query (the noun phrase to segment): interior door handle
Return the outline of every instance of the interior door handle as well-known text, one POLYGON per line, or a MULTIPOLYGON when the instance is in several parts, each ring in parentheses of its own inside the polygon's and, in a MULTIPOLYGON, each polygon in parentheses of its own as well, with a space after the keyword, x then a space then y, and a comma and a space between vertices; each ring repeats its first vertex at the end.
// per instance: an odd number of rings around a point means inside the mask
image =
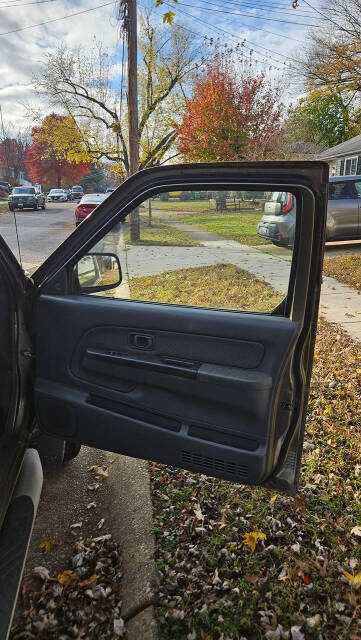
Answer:
POLYGON ((132 345, 139 349, 146 350, 152 349, 154 345, 154 340, 153 336, 145 334, 131 333, 129 337, 129 340, 132 345))
POLYGON ((111 350, 100 350, 92 348, 86 348, 86 355, 87 358, 121 366, 128 366, 155 372, 179 376, 187 378, 196 378, 199 368, 199 364, 184 361, 170 358, 166 358, 165 361, 146 360, 142 358, 130 356, 111 350))

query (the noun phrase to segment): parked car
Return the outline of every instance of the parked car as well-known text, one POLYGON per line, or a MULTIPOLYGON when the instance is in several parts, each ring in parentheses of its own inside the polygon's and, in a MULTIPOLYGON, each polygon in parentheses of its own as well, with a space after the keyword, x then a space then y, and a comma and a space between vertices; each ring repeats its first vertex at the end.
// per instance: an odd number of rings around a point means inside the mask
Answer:
POLYGON ((105 193, 109 193, 107 194, 111 193, 115 191, 116 187, 109 187, 107 188, 105 193))
POLYGON ((63 189, 51 189, 49 193, 47 198, 49 203, 50 202, 55 202, 60 201, 58 202, 63 202, 67 201, 67 195, 65 190, 63 189))
MULTIPOLYGON (((329 181, 329 190, 326 227, 326 241, 352 240, 361 238, 361 221, 358 210, 361 206, 361 176, 343 176, 341 177, 331 177, 329 181)), ((296 216, 296 202, 295 197, 292 193, 280 192, 273 192, 265 203, 264 208, 264 213, 258 225, 258 236, 271 241, 277 246, 292 247, 294 243, 296 216)))
POLYGON ((77 206, 75 210, 75 225, 78 226, 99 204, 105 200, 108 194, 96 193, 98 194, 88 194, 84 195, 77 206))
POLYGON ((79 200, 83 197, 84 193, 83 187, 76 185, 72 187, 71 192, 71 199, 74 200, 79 200))
POLYGON ((43 437, 72 443, 148 460, 239 483, 295 494, 298 484, 321 285, 328 178, 328 166, 323 162, 276 163, 220 162, 156 167, 138 172, 122 184, 110 198, 104 198, 94 215, 72 233, 29 278, 4 240, 0 240, 0 348, 2 379, 0 399, 0 603, 0 639, 8 636, 42 486, 42 470, 38 454, 29 444, 35 419, 43 437), (242 189, 276 190, 281 183, 286 193, 297 189, 299 218, 305 221, 295 242, 294 261, 284 303, 278 304, 272 313, 210 308, 189 305, 116 298, 98 293, 120 287, 122 275, 117 243, 106 236, 152 194, 195 188, 211 191, 242 189))
POLYGON ((71 194, 71 190, 69 189, 64 189, 65 192, 67 196, 67 200, 70 201, 72 198, 71 194))
POLYGON ((3 181, 0 181, 0 193, 1 197, 6 197, 9 193, 11 189, 11 185, 7 182, 3 181))
POLYGON ((14 211, 16 209, 24 209, 29 208, 35 211, 41 208, 44 210, 46 206, 44 194, 36 190, 35 187, 15 187, 12 191, 8 198, 8 206, 10 211, 14 211))

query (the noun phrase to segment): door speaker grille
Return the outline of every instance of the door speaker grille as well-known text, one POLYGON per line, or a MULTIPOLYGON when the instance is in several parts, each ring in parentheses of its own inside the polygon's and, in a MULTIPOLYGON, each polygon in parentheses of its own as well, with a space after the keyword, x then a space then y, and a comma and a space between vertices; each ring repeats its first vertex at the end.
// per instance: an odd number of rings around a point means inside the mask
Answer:
POLYGON ((248 476, 248 466, 239 464, 221 459, 207 456, 194 452, 182 450, 182 461, 186 466, 191 465, 199 468, 199 471, 207 472, 212 471, 223 473, 228 473, 233 476, 238 476, 243 478, 248 476))

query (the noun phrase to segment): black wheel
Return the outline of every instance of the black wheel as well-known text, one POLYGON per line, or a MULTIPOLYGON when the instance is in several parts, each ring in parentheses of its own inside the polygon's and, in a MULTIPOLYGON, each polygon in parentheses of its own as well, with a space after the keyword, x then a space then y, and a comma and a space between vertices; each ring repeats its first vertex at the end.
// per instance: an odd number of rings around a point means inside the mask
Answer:
POLYGON ((38 450, 44 472, 46 473, 54 471, 64 463, 66 445, 65 440, 55 438, 42 434, 38 434, 32 441, 32 446, 38 450))
POLYGON ((81 448, 80 444, 67 441, 65 443, 65 449, 63 463, 66 463, 75 458, 79 453, 81 448))

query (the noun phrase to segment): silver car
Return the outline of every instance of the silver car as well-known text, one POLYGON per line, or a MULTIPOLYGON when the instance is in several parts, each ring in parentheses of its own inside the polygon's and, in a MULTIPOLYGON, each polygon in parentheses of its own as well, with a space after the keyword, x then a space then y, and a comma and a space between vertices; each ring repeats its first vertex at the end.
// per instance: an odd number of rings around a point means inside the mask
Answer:
MULTIPOLYGON (((359 220, 359 211, 361 207, 361 176, 330 177, 329 186, 329 194, 326 229, 326 241, 341 240, 352 240, 361 238, 361 224, 359 220)), ((291 193, 279 192, 273 192, 265 204, 264 213, 258 225, 258 236, 271 241, 277 246, 292 247, 294 242, 294 238, 296 218, 296 199, 291 193)))

